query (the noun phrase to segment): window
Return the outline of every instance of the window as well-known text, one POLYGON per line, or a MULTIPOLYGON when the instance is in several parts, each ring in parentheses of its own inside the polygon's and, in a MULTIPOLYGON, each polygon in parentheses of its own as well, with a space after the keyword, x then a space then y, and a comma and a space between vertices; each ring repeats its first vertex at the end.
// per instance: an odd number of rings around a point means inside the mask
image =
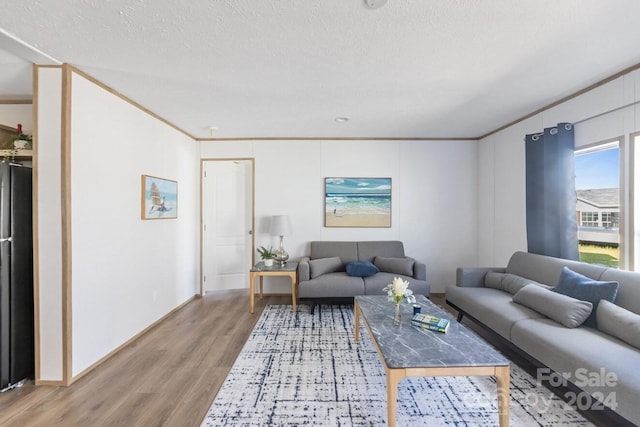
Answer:
POLYGON ((620 140, 616 139, 582 148, 575 151, 576 208, 578 224, 578 233, 580 260, 584 262, 618 268, 620 264, 620 195, 620 140))
POLYGON ((619 212, 603 212, 602 215, 602 227, 606 228, 607 229, 618 229, 619 227, 619 212))
POLYGON ((581 212, 581 221, 580 225, 582 226, 589 227, 598 227, 599 223, 598 222, 599 216, 598 212, 581 212))

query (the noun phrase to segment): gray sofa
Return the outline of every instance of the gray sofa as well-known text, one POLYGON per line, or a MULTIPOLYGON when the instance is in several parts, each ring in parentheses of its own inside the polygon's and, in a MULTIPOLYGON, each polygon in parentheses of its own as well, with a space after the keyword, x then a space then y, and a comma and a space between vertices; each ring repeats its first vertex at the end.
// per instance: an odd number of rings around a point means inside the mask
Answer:
MULTIPOLYGON (((566 385, 576 393, 577 400, 569 404, 595 409, 607 407, 629 422, 640 425, 640 316, 640 273, 632 272, 516 251, 512 256, 506 268, 458 268, 456 285, 447 286, 446 302, 459 311, 458 321, 465 315, 482 324, 510 342, 536 362, 556 373, 565 373, 570 383, 566 385), (597 323, 595 328, 586 326, 568 327, 558 322, 570 322, 584 301, 570 298, 557 304, 564 295, 549 291, 567 274, 563 267, 598 281, 618 281, 618 288, 613 305, 599 298, 595 311, 597 323), (534 294, 553 297, 549 300, 538 300, 529 297, 534 294), (596 401, 604 401, 602 405, 596 401)), ((538 373, 543 380, 552 375, 543 367, 538 373)))
POLYGON ((382 289, 396 277, 400 277, 408 281, 414 294, 429 297, 430 287, 426 280, 426 268, 425 264, 405 255, 403 243, 399 241, 311 241, 310 246, 310 255, 300 258, 298 268, 298 294, 301 301, 330 302, 340 300, 353 301, 354 296, 358 295, 387 294, 382 289), (377 266, 381 271, 367 277, 351 276, 347 274, 347 264, 354 261, 362 261, 369 262, 377 266))

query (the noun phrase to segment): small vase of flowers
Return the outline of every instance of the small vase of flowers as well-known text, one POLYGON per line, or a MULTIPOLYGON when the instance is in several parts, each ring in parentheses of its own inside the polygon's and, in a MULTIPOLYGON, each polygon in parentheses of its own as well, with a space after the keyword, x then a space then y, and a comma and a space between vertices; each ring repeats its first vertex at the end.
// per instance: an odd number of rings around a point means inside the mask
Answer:
POLYGON ((398 277, 394 277, 393 282, 382 289, 387 292, 388 301, 395 303, 394 324, 396 326, 400 326, 401 322, 400 305, 401 302, 411 303, 415 303, 416 299, 409 287, 409 282, 398 277))

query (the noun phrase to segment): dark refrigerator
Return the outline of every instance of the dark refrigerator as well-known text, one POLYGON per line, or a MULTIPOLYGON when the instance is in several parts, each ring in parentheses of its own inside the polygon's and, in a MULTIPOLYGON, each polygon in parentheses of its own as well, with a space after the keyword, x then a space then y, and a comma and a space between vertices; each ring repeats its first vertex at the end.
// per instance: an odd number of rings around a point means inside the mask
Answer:
POLYGON ((22 380, 33 377, 34 373, 34 318, 33 273, 32 206, 32 168, 1 162, 0 167, 0 390, 10 389, 20 384, 22 380))

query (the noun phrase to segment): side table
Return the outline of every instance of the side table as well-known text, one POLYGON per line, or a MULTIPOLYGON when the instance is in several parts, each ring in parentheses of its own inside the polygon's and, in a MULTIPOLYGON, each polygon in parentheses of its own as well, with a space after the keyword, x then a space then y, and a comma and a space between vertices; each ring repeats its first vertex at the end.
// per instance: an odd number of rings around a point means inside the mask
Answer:
POLYGON ((260 262, 250 269, 250 313, 254 314, 255 282, 255 278, 259 276, 259 283, 260 299, 263 299, 263 276, 278 276, 289 277, 291 281, 291 287, 293 311, 297 311, 297 272, 298 262, 294 261, 289 261, 283 265, 275 264, 270 267, 265 266, 263 262, 260 262))

